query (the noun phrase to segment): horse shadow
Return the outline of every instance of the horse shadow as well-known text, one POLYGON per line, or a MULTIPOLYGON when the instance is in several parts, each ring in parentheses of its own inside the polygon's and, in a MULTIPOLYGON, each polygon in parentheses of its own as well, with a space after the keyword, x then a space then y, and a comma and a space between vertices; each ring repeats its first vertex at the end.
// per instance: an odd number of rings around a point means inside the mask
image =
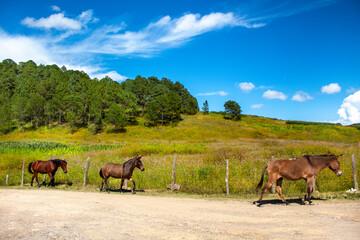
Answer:
MULTIPOLYGON (((131 193, 132 191, 128 189, 122 189, 122 191, 119 189, 109 189, 110 192, 126 193, 131 193)), ((135 192, 135 193, 140 192, 142 193, 146 191, 139 189, 141 190, 136 189, 135 192)))
MULTIPOLYGON (((271 200, 262 200, 261 205, 259 207, 263 205, 287 205, 279 199, 273 199, 271 200)), ((290 204, 307 205, 309 204, 307 202, 304 204, 303 198, 292 198, 290 199, 286 199, 287 203, 290 204)), ((320 201, 327 201, 327 199, 321 198, 312 198, 311 196, 311 200, 320 201)))

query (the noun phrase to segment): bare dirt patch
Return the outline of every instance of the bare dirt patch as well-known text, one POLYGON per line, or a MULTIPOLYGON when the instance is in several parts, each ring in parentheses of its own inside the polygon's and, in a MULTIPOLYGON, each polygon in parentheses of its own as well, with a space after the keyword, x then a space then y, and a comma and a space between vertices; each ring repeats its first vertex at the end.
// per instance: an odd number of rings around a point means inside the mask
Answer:
POLYGON ((360 233, 360 201, 341 201, 337 200, 315 201, 313 206, 302 206, 295 202, 287 206, 279 204, 266 204, 260 208, 247 201, 191 199, 187 198, 157 197, 150 196, 114 193, 77 192, 50 190, 26 190, 0 189, 0 239, 148 239, 305 239, 359 239, 360 233))

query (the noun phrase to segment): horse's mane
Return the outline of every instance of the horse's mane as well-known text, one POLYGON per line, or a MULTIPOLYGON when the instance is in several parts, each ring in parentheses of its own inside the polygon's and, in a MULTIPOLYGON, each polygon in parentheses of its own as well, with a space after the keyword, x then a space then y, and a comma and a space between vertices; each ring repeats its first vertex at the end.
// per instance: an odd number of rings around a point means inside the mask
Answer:
POLYGON ((61 164, 62 161, 67 162, 64 160, 58 159, 55 159, 51 160, 54 164, 58 165, 62 165, 61 164))
POLYGON ((139 158, 137 157, 139 156, 136 156, 132 158, 125 162, 124 165, 127 164, 131 163, 139 158))

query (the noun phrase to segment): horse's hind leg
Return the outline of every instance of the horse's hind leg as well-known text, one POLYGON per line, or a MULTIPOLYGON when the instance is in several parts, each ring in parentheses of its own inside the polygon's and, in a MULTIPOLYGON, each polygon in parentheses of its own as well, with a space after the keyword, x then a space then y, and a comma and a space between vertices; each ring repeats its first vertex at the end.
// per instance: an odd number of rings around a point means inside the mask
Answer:
POLYGON ((135 182, 131 177, 130 180, 133 184, 132 194, 136 194, 135 189, 135 182))
POLYGON ((311 177, 306 180, 307 182, 307 195, 305 201, 307 200, 309 203, 309 205, 312 205, 312 200, 311 202, 310 196, 313 191, 313 187, 312 182, 314 178, 315 177, 311 177))
POLYGON ((278 179, 276 182, 276 186, 277 184, 276 190, 282 201, 283 202, 287 205, 288 205, 288 202, 287 202, 282 194, 282 187, 281 189, 282 185, 282 182, 283 178, 278 179))
POLYGON ((41 186, 38 180, 38 172, 34 172, 36 173, 34 175, 38 184, 39 189, 41 186))
POLYGON ((31 182, 31 187, 33 187, 33 183, 35 176, 35 174, 33 174, 31 182))
POLYGON ((110 191, 107 180, 109 179, 107 178, 104 179, 106 184, 108 194, 109 192, 110 194, 110 191))

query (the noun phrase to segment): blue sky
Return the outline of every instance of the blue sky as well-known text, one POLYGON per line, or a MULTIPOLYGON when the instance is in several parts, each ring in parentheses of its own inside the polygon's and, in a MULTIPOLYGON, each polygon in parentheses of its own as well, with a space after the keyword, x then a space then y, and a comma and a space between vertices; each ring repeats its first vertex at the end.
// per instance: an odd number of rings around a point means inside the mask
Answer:
POLYGON ((155 76, 159 78, 165 77, 183 83, 198 100, 200 109, 206 99, 209 103, 210 111, 222 111, 224 103, 228 100, 237 101, 245 114, 249 114, 282 119, 313 121, 338 122, 348 124, 360 122, 360 2, 355 0, 334 1, 330 0, 304 1, 258 1, 190 1, 186 0, 158 1, 13 1, 4 0, 0 1, 0 60, 10 58, 17 62, 31 60, 37 63, 65 65, 69 69, 83 70, 93 77, 101 78, 107 75, 115 80, 120 81, 140 75, 146 77, 155 76))

